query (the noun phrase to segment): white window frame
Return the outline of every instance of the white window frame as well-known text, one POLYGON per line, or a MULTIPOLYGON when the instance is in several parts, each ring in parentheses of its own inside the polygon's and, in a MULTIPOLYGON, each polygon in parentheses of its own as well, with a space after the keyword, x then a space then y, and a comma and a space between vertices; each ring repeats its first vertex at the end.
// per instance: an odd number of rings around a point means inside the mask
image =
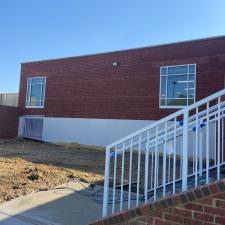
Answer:
MULTIPOLYGON (((159 108, 169 108, 174 109, 179 108, 183 108, 188 106, 188 104, 186 105, 180 106, 182 105, 178 106, 180 105, 175 106, 161 105, 161 99, 164 99, 162 98, 161 97, 161 78, 163 77, 167 77, 166 82, 166 94, 167 92, 167 88, 168 72, 168 68, 173 67, 184 66, 188 66, 188 70, 189 68, 189 66, 193 65, 195 66, 194 81, 194 98, 189 98, 188 94, 187 96, 188 97, 183 99, 188 99, 187 100, 187 104, 189 99, 194 99, 194 101, 193 103, 197 102, 196 101, 196 80, 197 72, 196 74, 197 69, 196 68, 196 64, 192 64, 194 63, 190 64, 182 64, 166 66, 161 66, 160 69, 160 84, 159 91, 160 89, 159 96, 159 108), (166 67, 167 69, 167 75, 161 75, 161 68, 165 68, 166 67)), ((171 76, 179 76, 184 74, 174 74, 171 76)), ((189 79, 189 75, 194 73, 189 73, 189 70, 188 73, 188 77, 189 79)), ((166 96, 165 100, 169 99, 166 96)), ((183 98, 176 98, 178 99, 182 99, 183 98)))
POLYGON ((40 77, 42 76, 37 76, 39 77, 31 77, 27 78, 26 93, 26 97, 25 108, 44 108, 45 106, 45 99, 46 83, 46 77, 44 76, 40 77), (42 90, 43 92, 42 91, 43 96, 40 96, 44 99, 42 99, 43 105, 39 106, 34 106, 27 104, 31 102, 28 99, 30 95, 30 91, 31 89, 29 87, 29 80, 37 79, 39 78, 40 80, 40 78, 44 80, 44 83, 39 83, 43 85, 41 87, 43 88, 44 86, 44 90, 42 90))

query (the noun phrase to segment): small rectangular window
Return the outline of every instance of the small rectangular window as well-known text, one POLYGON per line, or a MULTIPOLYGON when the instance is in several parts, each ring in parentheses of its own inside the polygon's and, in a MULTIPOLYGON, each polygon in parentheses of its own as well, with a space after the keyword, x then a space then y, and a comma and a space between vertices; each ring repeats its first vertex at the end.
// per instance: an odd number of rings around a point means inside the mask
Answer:
POLYGON ((169 66, 165 66, 160 68, 160 107, 177 108, 189 105, 194 103, 195 101, 195 85, 196 69, 196 65, 194 64, 189 64, 187 65, 169 66))
POLYGON ((45 94, 46 78, 44 77, 34 77, 32 78, 28 78, 27 81, 27 85, 26 102, 26 107, 36 108, 41 107, 39 108, 44 107, 45 94))

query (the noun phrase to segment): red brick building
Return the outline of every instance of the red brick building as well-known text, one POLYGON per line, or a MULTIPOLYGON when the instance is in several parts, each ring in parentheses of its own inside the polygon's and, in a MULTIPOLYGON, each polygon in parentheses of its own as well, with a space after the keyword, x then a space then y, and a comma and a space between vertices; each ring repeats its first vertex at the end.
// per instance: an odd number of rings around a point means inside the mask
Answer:
POLYGON ((19 107, 21 112, 19 135, 36 138, 45 141, 57 141, 77 142, 96 145, 105 145, 144 126, 196 101, 216 92, 224 88, 225 64, 225 37, 210 38, 134 49, 90 55, 32 62, 22 63, 19 98, 19 107))

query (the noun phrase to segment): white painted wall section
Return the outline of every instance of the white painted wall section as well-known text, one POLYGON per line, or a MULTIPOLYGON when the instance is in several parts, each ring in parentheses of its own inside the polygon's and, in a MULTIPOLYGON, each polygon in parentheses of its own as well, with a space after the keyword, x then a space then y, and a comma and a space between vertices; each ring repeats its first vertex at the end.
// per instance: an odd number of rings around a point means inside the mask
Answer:
POLYGON ((44 117, 43 134, 43 141, 50 142, 77 142, 82 144, 102 146, 105 146, 131 133, 148 125, 155 121, 141 120, 130 120, 108 119, 100 119, 66 118, 62 118, 44 117))
MULTIPOLYGON (((28 137, 24 135, 24 119, 26 118, 39 119, 43 119, 42 134, 42 140, 46 142, 61 142, 72 143, 76 142, 81 144, 101 146, 105 146, 138 130, 154 122, 153 120, 130 120, 108 119, 99 119, 77 118, 59 118, 49 117, 32 116, 28 117, 20 117, 19 124, 18 136, 28 137)), ((210 140, 209 144, 210 150, 210 159, 215 159, 216 157, 215 151, 216 147, 216 138, 215 136, 216 124, 211 122, 210 127, 210 140)), ((190 132, 188 144, 188 156, 192 158, 195 147, 195 132, 191 131, 190 132)), ((181 149, 182 137, 178 135, 176 144, 177 148, 177 154, 180 155, 181 149)), ((174 146, 173 145, 173 140, 170 141, 172 142, 168 142, 167 154, 172 154, 174 146)), ((206 127, 203 127, 201 132, 202 134, 202 139, 206 140, 206 127)), ((203 152, 203 158, 205 158, 205 153, 206 145, 204 140, 202 146, 203 152)), ((158 148, 161 153, 164 149, 164 144, 159 144, 158 148)), ((35 139, 33 136, 36 131, 32 131, 30 134, 31 138, 35 139)), ((150 151, 154 151, 154 149, 150 149, 150 151)))

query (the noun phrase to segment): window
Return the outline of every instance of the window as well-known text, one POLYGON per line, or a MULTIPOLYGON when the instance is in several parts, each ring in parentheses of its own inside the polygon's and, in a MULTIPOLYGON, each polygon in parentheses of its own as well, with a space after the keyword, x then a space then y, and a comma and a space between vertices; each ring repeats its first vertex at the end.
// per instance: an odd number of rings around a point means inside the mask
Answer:
POLYGON ((161 67, 160 70, 160 107, 171 108, 177 108, 189 105, 194 103, 195 101, 195 85, 196 69, 196 65, 194 64, 191 64, 187 65, 169 66, 161 67))
POLYGON ((36 77, 32 78, 28 78, 27 81, 27 86, 26 103, 26 107, 35 108, 40 108, 44 107, 45 92, 46 78, 44 77, 36 77))

